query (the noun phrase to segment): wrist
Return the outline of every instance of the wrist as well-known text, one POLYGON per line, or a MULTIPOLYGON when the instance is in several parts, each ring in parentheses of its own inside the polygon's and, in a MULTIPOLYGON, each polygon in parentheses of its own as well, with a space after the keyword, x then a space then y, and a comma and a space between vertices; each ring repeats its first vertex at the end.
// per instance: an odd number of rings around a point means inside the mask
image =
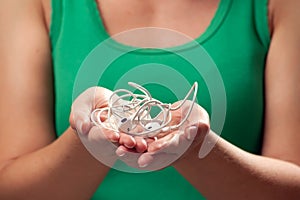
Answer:
POLYGON ((194 166, 196 162, 197 163, 201 162, 213 149, 215 145, 216 145, 219 138, 216 134, 214 134, 209 128, 207 131, 203 131, 197 135, 193 142, 185 154, 179 159, 175 162, 173 166, 176 168, 180 168, 184 167, 185 168, 189 165, 190 165, 194 166))
POLYGON ((90 153, 86 148, 82 142, 78 134, 75 130, 70 127, 69 127, 62 136, 61 135, 64 144, 63 145, 66 149, 65 148, 65 152, 69 152, 69 154, 68 158, 73 159, 73 158, 79 161, 79 162, 83 162, 91 166, 95 166, 96 168, 100 167, 103 172, 103 170, 107 170, 110 168, 103 164, 95 158, 90 153))

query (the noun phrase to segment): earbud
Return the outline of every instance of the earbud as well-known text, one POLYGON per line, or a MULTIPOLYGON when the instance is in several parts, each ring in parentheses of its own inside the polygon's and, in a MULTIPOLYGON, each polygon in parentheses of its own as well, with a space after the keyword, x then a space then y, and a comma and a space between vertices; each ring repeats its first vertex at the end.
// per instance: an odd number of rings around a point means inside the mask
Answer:
POLYGON ((119 131, 126 133, 130 132, 133 128, 133 124, 131 119, 124 117, 126 118, 123 118, 119 121, 117 125, 118 127, 119 131))
POLYGON ((151 123, 147 123, 145 126, 146 131, 150 131, 150 134, 149 132, 148 137, 152 137, 158 134, 159 132, 160 134, 161 128, 161 124, 157 122, 149 122, 151 123))
POLYGON ((146 130, 152 131, 153 130, 159 129, 161 126, 158 122, 151 122, 145 125, 146 130))

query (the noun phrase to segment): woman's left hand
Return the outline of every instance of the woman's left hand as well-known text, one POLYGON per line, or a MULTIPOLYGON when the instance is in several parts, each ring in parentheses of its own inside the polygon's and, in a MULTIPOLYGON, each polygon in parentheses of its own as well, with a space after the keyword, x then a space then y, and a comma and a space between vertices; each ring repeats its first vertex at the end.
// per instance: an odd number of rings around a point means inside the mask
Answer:
MULTIPOLYGON (((195 103, 193 107, 192 111, 186 122, 179 129, 165 133, 159 134, 157 140, 147 139, 147 145, 148 147, 146 153, 138 153, 132 149, 126 147, 121 145, 118 149, 117 152, 118 155, 122 155, 121 159, 131 166, 134 167, 152 171, 161 169, 166 167, 170 165, 180 158, 187 155, 193 148, 198 147, 204 137, 208 132, 210 128, 209 117, 206 111, 202 107, 195 103), (132 162, 128 161, 132 160, 132 162)), ((191 101, 187 101, 180 109, 171 112, 172 116, 172 120, 170 125, 178 124, 186 115, 192 103, 191 101)), ((172 105, 174 107, 180 103, 176 101, 176 103, 172 105)))

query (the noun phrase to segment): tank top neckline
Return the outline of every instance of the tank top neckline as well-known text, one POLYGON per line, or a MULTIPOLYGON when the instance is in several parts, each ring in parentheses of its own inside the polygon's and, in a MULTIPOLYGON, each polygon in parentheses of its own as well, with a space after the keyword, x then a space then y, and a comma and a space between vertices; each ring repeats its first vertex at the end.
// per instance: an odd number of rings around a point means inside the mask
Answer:
POLYGON ((174 52, 184 50, 198 46, 202 45, 206 42, 215 34, 222 24, 226 17, 230 9, 231 3, 232 5, 232 0, 220 0, 219 4, 212 19, 204 32, 197 37, 190 41, 183 44, 177 45, 172 47, 160 48, 147 48, 131 46, 120 42, 114 39, 107 31, 104 25, 96 0, 90 0, 93 2, 89 5, 89 9, 96 24, 97 24, 97 28, 98 34, 107 40, 109 40, 108 44, 117 49, 122 50, 127 52, 132 51, 142 53, 163 53, 174 52))

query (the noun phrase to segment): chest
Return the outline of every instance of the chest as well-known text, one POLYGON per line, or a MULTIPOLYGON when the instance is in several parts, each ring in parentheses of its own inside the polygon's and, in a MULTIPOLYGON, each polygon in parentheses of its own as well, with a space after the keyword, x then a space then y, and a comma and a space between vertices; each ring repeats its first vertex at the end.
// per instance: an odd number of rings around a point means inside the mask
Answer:
POLYGON ((204 32, 210 23, 217 10, 220 0, 206 0, 202 1, 196 0, 188 0, 184 1, 180 0, 150 1, 146 1, 126 0, 120 1, 114 0, 110 1, 104 0, 96 0, 99 12, 99 14, 103 21, 107 31, 111 35, 113 35, 129 29, 144 27, 158 27, 170 29, 180 32, 192 38, 196 38, 204 32))

